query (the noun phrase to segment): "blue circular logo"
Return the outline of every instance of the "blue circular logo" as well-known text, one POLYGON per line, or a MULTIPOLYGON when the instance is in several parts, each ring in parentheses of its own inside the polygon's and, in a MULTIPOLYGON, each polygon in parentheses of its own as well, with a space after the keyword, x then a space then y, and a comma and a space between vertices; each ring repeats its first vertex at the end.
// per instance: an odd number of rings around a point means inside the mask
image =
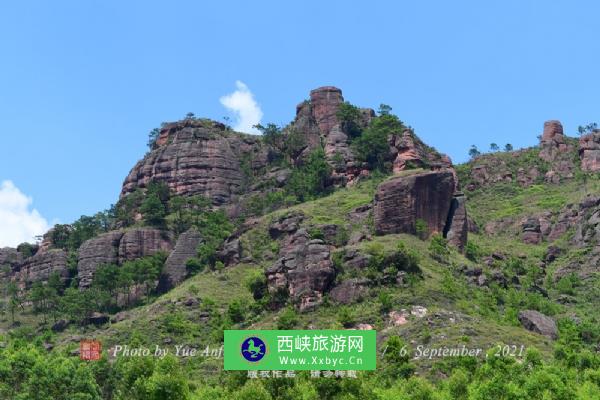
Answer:
POLYGON ((263 340, 257 337, 249 337, 242 342, 241 349, 241 354, 247 361, 252 362, 257 362, 261 360, 265 356, 267 351, 266 346, 263 340))

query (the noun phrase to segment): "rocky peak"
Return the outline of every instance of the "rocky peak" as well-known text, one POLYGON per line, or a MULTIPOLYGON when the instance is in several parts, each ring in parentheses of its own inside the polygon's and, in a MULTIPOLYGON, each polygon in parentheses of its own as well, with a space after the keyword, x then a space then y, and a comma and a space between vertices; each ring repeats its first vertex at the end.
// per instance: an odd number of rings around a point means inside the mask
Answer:
POLYGON ((268 146, 263 144, 260 136, 254 136, 230 131, 221 123, 204 119, 187 119, 164 126, 161 132, 154 149, 135 165, 123 183, 121 197, 125 197, 139 188, 143 189, 152 181, 165 182, 173 192, 182 195, 202 195, 210 198, 215 205, 227 204, 244 192, 245 168, 249 167, 252 171, 262 169, 267 165, 269 153, 268 146))
POLYGON ((170 140, 186 140, 189 136, 191 134, 197 133, 198 130, 214 133, 215 132, 226 132, 226 126, 219 122, 208 119, 185 118, 187 119, 166 124, 160 128, 160 133, 155 144, 155 148, 167 145, 170 140))
POLYGON ((554 143, 564 143, 563 127, 560 121, 556 120, 549 120, 544 123, 544 127, 543 132, 541 139, 541 144, 554 143))
POLYGON ((337 114, 339 107, 344 101, 341 90, 332 86, 325 86, 312 90, 310 93, 310 97, 313 115, 322 135, 326 137, 334 127, 339 127, 340 122, 337 117, 337 114))

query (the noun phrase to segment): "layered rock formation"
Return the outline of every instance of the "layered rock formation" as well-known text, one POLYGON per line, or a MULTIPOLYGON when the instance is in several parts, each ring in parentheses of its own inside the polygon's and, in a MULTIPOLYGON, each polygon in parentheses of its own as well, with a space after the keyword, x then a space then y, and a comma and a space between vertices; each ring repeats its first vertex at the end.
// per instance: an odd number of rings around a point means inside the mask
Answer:
POLYGON ((24 260, 22 264, 18 266, 17 270, 13 272, 13 278, 18 284, 21 289, 27 289, 35 282, 39 281, 43 282, 47 281, 51 274, 56 273, 64 280, 68 279, 69 275, 67 264, 67 255, 65 251, 53 249, 36 253, 35 255, 24 260))
POLYGON ((579 141, 579 152, 581 160, 581 170, 588 172, 596 172, 600 171, 600 131, 596 131, 582 136, 579 141))
POLYGON ((101 264, 121 264, 126 261, 135 259, 154 254, 160 251, 170 251, 172 247, 171 239, 165 232, 152 228, 136 228, 136 229, 113 231, 98 236, 83 243, 79 250, 78 264, 78 268, 79 287, 85 288, 91 285, 95 271, 101 264))
POLYGON ((154 149, 135 165, 125 180, 121 193, 121 198, 140 188, 145 188, 152 180, 166 183, 173 192, 182 195, 202 195, 210 198, 215 205, 227 204, 244 191, 245 168, 260 170, 266 166, 270 150, 262 142, 260 138, 228 131, 225 125, 210 120, 186 119, 163 127, 154 149))
POLYGON ((193 228, 180 235, 173 250, 165 262, 165 266, 162 274, 159 280, 159 291, 167 291, 183 281, 187 275, 186 262, 197 255, 197 248, 202 242, 202 237, 196 229, 193 228))

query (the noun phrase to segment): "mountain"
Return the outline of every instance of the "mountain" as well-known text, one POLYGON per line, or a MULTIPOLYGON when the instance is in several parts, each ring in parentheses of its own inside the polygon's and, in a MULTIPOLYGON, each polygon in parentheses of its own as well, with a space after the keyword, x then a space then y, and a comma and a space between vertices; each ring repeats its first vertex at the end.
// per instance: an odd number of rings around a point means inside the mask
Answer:
POLYGON ((48 385, 60 393, 87 394, 91 398, 256 398, 260 399, 517 398, 600 398, 600 347, 598 260, 600 256, 600 132, 591 129, 578 139, 566 136, 559 121, 545 122, 538 147, 476 155, 468 162, 457 166, 445 155, 425 143, 383 104, 377 112, 344 102, 341 89, 327 86, 316 89, 296 108, 296 118, 285 126, 261 125, 262 137, 236 132, 223 123, 194 117, 163 125, 152 135, 149 152, 126 175, 118 202, 112 209, 67 225, 56 225, 39 244, 0 249, 5 301, 0 329, 7 342, 0 371, 15 370, 21 357, 28 356, 32 367, 1 379, 0 393, 7 398, 30 398, 37 388, 33 382, 55 362, 78 369, 83 385, 62 386, 58 379, 48 385), (167 358, 114 357, 117 346, 159 346, 219 347, 226 329, 300 329, 335 328, 376 329, 380 351, 377 372, 361 374, 357 380, 326 378, 316 381, 301 373, 297 380, 252 380, 241 374, 224 372, 219 357, 167 358), (77 362, 79 341, 84 338, 101 339, 107 359, 102 364, 77 362), (424 346, 429 349, 465 347, 482 350, 482 357, 429 357, 415 352, 424 346))

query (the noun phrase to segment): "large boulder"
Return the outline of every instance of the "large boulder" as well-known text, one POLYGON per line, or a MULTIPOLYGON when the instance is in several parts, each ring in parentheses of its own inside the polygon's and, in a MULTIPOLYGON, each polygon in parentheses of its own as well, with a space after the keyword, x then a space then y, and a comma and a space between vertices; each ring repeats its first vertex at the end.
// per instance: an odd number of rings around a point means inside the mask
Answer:
POLYGON ((428 233, 443 233, 446 225, 453 196, 455 185, 454 174, 448 170, 419 172, 413 174, 394 177, 380 184, 376 191, 374 203, 374 220, 376 234, 407 233, 416 234, 416 221, 421 220, 425 222, 428 233))
POLYGON ((519 312, 518 317, 519 320, 525 329, 538 333, 554 340, 558 338, 558 329, 556 323, 553 318, 547 316, 537 311, 531 310, 527 310, 519 312))
POLYGON ((329 296, 333 302, 340 304, 350 304, 361 300, 365 295, 367 291, 368 280, 353 278, 344 281, 334 287, 330 292, 329 296))
POLYGON ((202 236, 194 227, 180 235, 173 250, 167 259, 163 271, 159 280, 159 290, 164 291, 169 290, 184 280, 187 274, 186 262, 197 255, 197 248, 202 242, 202 236))
POLYGON ((54 249, 43 252, 39 252, 31 257, 24 260, 14 275, 14 279, 18 282, 21 288, 26 289, 30 287, 35 282, 47 282, 51 274, 57 273, 63 281, 69 279, 69 273, 67 265, 67 253, 63 250, 58 250, 54 249))
POLYGON ((173 192, 182 195, 202 195, 210 198, 215 205, 229 204, 236 196, 244 191, 245 173, 243 168, 248 167, 252 170, 261 170, 267 165, 269 152, 268 146, 264 145, 259 137, 229 131, 226 126, 218 122, 202 119, 188 119, 165 125, 162 129, 154 149, 135 165, 123 183, 121 198, 140 188, 145 188, 152 181, 165 182, 173 192), (242 165, 242 160, 248 160, 247 166, 242 165))
POLYGON ((525 220, 522 225, 522 241, 527 244, 537 244, 541 242, 542 238, 541 225, 539 219, 534 217, 530 217, 525 220))
POLYGON ((600 171, 600 131, 595 131, 590 134, 584 135, 579 139, 579 152, 581 160, 581 170, 589 172, 595 172, 600 171))
POLYGON ((314 308, 321 303, 324 293, 328 291, 335 278, 335 271, 331 260, 329 247, 320 239, 311 240, 307 231, 301 228, 295 233, 285 239, 279 254, 279 258, 266 272, 269 292, 273 293, 282 290, 287 291, 295 305, 302 311, 314 308))

